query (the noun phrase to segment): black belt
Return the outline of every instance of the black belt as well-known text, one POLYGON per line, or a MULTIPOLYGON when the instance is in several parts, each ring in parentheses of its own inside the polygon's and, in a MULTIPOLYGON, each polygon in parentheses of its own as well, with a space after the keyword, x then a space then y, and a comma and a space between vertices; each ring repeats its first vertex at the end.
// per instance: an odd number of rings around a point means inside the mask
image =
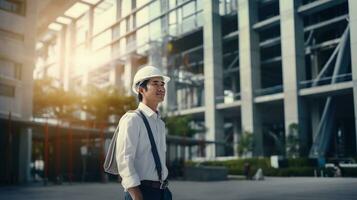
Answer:
POLYGON ((143 180, 142 182, 141 180, 141 185, 146 186, 153 188, 160 189, 165 189, 168 185, 168 181, 166 180, 162 182, 158 181, 143 180))

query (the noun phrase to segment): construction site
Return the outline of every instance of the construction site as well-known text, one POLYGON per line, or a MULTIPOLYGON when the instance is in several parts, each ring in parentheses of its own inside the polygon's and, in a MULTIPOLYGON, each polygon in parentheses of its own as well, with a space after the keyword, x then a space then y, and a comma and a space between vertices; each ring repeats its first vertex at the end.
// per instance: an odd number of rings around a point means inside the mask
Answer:
MULTIPOLYGON (((48 131, 46 123, 34 123, 27 107, 21 106, 26 98, 27 83, 32 77, 16 71, 22 63, 22 70, 33 68, 33 78, 38 79, 48 76, 53 77, 67 90, 91 84, 101 87, 112 85, 123 90, 129 95, 133 95, 130 89, 135 72, 144 65, 153 65, 162 69, 172 79, 166 87, 167 95, 160 109, 165 116, 191 116, 190 125, 200 131, 189 139, 168 137, 170 162, 179 159, 225 159, 243 157, 268 157, 273 155, 318 158, 332 157, 337 158, 357 157, 357 57, 351 56, 357 53, 357 2, 352 0, 139 0, 58 0, 37 1, 38 18, 21 15, 30 23, 38 24, 29 33, 21 29, 25 44, 27 37, 37 36, 30 54, 36 56, 35 61, 27 65, 27 61, 12 55, 16 50, 6 55, 0 46, 0 62, 6 63, 0 81, 0 109, 2 116, 1 141, 7 150, 0 152, 4 158, 27 158, 29 164, 35 161, 26 153, 32 145, 48 145, 41 149, 49 148, 49 152, 41 154, 51 157, 55 152, 68 156, 72 152, 81 156, 80 146, 88 146, 81 152, 89 152, 98 164, 92 169, 95 179, 103 178, 99 172, 105 149, 103 144, 109 141, 113 127, 109 126, 84 129, 54 126, 48 131), (253 149, 242 156, 237 151, 240 139, 247 134, 253 135, 253 149), (80 144, 75 145, 76 151, 66 148, 66 152, 58 148, 73 141, 73 137, 78 137, 80 144), (16 141, 9 139, 14 129, 12 124, 18 124, 16 141), (21 142, 26 142, 25 151, 19 148, 21 142)), ((53 158, 51 170, 44 173, 53 173, 52 180, 59 176, 61 169, 67 168, 66 176, 69 180, 76 166, 82 166, 77 171, 76 180, 81 180, 83 160, 71 158, 65 162, 58 156, 53 158)), ((5 171, 15 165, 21 166, 16 160, 12 165, 8 163, 0 165, 4 172, 1 180, 10 180, 5 171)), ((15 39, 5 35, 17 32, 19 28, 9 26, 3 38, 11 43, 15 39)), ((0 13, 10 21, 14 19, 6 14, 6 3, 0 5, 0 13)), ((29 1, 20 1, 28 10, 29 1)))

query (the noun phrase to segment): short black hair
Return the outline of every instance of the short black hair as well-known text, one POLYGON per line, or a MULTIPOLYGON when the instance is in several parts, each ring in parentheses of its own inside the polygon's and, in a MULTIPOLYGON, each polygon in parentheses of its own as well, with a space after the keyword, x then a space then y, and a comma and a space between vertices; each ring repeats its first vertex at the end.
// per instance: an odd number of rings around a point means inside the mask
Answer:
MULTIPOLYGON (((143 81, 140 83, 139 81, 138 85, 139 83, 138 87, 141 87, 145 89, 146 91, 147 89, 147 85, 149 81, 149 79, 143 81)), ((138 91, 138 98, 139 102, 141 102, 143 98, 141 93, 138 91)))

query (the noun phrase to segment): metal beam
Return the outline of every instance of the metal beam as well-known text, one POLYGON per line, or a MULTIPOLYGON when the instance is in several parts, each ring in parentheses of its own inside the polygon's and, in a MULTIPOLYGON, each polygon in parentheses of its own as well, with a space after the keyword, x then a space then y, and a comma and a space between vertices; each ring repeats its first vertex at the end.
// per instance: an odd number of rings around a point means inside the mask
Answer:
POLYGON ((227 70, 229 70, 233 68, 233 66, 237 66, 240 64, 236 63, 239 61, 239 55, 237 55, 227 68, 227 70))
POLYGON ((315 1, 311 3, 304 5, 300 6, 298 9, 298 13, 302 14, 303 15, 310 15, 312 14, 328 8, 333 7, 339 4, 346 2, 346 0, 318 0, 320 1, 315 1))
POLYGON ((276 16, 275 16, 262 21, 256 23, 252 26, 254 30, 259 31, 270 28, 279 24, 280 22, 280 15, 276 16))
POLYGON ((306 32, 313 30, 319 29, 329 25, 332 25, 336 23, 340 23, 341 21, 349 19, 348 18, 348 14, 344 14, 346 15, 342 15, 338 17, 336 17, 332 19, 321 22, 305 27, 304 30, 306 32))
POLYGON ((276 93, 274 94, 267 95, 256 97, 254 98, 254 102, 257 103, 263 103, 275 101, 279 101, 284 99, 284 93, 276 93))
POLYGON ((226 109, 237 108, 241 107, 241 101, 239 100, 235 100, 234 102, 230 103, 221 103, 217 104, 217 109, 221 110, 226 109))
POLYGON ((230 73, 237 72, 238 72, 240 68, 238 67, 236 67, 234 68, 229 69, 223 71, 225 72, 223 72, 225 76, 229 75, 233 75, 230 73))
POLYGON ((199 107, 197 107, 185 109, 171 112, 168 113, 168 116, 175 116, 192 115, 202 115, 203 118, 203 116, 205 111, 205 107, 203 106, 199 107))
POLYGON ((323 96, 337 95, 344 94, 352 93, 352 82, 351 81, 347 82, 338 83, 331 85, 327 85, 319 86, 311 88, 300 89, 299 94, 299 96, 323 96))
POLYGON ((266 40, 262 42, 260 42, 259 46, 262 48, 266 48, 271 47, 277 45, 281 43, 281 37, 279 36, 280 37, 271 38, 266 40))
MULTIPOLYGON (((340 40, 340 42, 332 54, 329 59, 326 63, 323 68, 315 79, 314 83, 313 81, 313 86, 316 86, 318 83, 321 77, 323 77, 325 73, 328 69, 332 61, 334 60, 335 56, 337 56, 333 74, 333 78, 337 76, 340 70, 341 65, 342 61, 342 56, 343 58, 346 47, 346 44, 348 39, 349 33, 349 27, 348 25, 340 40)), ((330 83, 334 83, 335 78, 331 80, 333 81, 330 83)))
POLYGON ((282 60, 282 57, 280 56, 275 56, 277 57, 270 58, 265 60, 260 63, 263 65, 270 64, 276 62, 278 62, 282 60))
POLYGON ((181 52, 180 54, 183 55, 192 53, 196 51, 202 50, 203 52, 203 45, 199 45, 199 46, 194 47, 187 50, 181 52))
POLYGON ((334 39, 326 41, 323 42, 315 45, 313 45, 306 47, 306 51, 308 50, 307 48, 310 48, 310 50, 314 50, 326 48, 332 48, 337 44, 340 42, 340 38, 335 38, 337 39, 334 39))
POLYGON ((239 31, 240 30, 236 30, 236 31, 230 33, 224 36, 223 37, 223 41, 226 42, 234 39, 238 39, 239 31))
POLYGON ((50 0, 50 2, 43 8, 39 11, 39 16, 37 23, 37 38, 41 38, 44 33, 48 30, 47 26, 52 22, 55 21, 58 16, 62 16, 64 12, 77 2, 77 0, 50 0))

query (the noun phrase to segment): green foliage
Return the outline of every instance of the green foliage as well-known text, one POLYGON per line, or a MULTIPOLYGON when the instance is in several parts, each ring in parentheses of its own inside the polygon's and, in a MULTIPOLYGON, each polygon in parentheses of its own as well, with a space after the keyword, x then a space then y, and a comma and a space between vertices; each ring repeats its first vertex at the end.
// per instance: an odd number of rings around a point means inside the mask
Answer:
POLYGON ((227 167, 229 174, 242 175, 243 173, 244 165, 245 163, 249 163, 251 167, 251 171, 255 171, 259 168, 265 169, 270 168, 270 159, 268 158, 248 158, 246 159, 238 159, 222 161, 208 161, 200 163, 200 165, 215 166, 223 166, 227 167))
POLYGON ((192 120, 190 116, 172 116, 170 117, 166 117, 164 120, 166 124, 166 126, 168 130, 168 134, 170 135, 181 136, 192 137, 197 131, 190 126, 190 123, 192 120))
POLYGON ((315 168, 311 167, 289 167, 287 168, 281 168, 277 169, 273 168, 269 168, 264 170, 264 175, 269 176, 277 176, 288 177, 307 176, 314 176, 314 172, 315 168))
POLYGON ((229 174, 238 175, 243 175, 244 164, 249 163, 251 167, 251 175, 253 175, 260 167, 263 171, 264 175, 269 176, 313 176, 315 168, 310 164, 308 159, 306 158, 292 159, 288 159, 288 165, 286 168, 282 168, 276 169, 271 167, 270 162, 270 158, 250 158, 246 159, 237 159, 222 161, 210 161, 198 163, 192 162, 194 161, 189 161, 187 164, 191 166, 197 165, 197 164, 201 165, 214 166, 224 166, 228 168, 229 174))
POLYGON ((222 161, 208 161, 200 163, 203 165, 214 166, 225 166, 229 168, 234 167, 238 167, 236 166, 243 168, 243 167, 245 163, 249 163, 252 165, 258 166, 263 168, 267 168, 270 167, 270 159, 268 158, 249 158, 245 159, 237 159, 222 161))
POLYGON ((99 88, 94 86, 89 86, 83 89, 81 95, 73 91, 65 91, 58 83, 56 86, 56 81, 51 78, 46 78, 42 79, 36 80, 34 82, 33 116, 38 117, 55 118, 64 121, 80 120, 74 117, 74 112, 83 111, 89 114, 92 118, 94 120, 103 122, 108 120, 109 116, 113 115, 122 116, 125 112, 136 108, 136 99, 132 96, 124 96, 123 92, 114 87, 99 88))
POLYGON ((299 156, 299 144, 298 125, 299 124, 293 123, 289 125, 289 131, 288 135, 286 139, 286 153, 287 157, 290 157, 295 158, 299 156))
POLYGON ((80 97, 73 91, 66 91, 61 87, 56 86, 57 83, 55 79, 51 78, 45 78, 34 81, 33 105, 33 115, 36 117, 45 117, 63 119, 73 119, 73 113, 77 108, 77 106, 80 101, 80 97))
POLYGON ((357 168, 341 168, 341 172, 343 177, 357 177, 357 168))
POLYGON ((288 158, 287 161, 289 163, 287 163, 289 167, 300 167, 304 166, 309 167, 313 167, 313 163, 310 159, 306 158, 305 158, 299 157, 301 158, 288 158))
MULTIPOLYGON (((243 175, 244 164, 249 163, 251 167, 251 176, 260 168, 262 169, 265 176, 278 176, 282 177, 301 176, 314 176, 314 171, 317 169, 311 161, 310 159, 306 158, 287 158, 287 166, 284 168, 272 168, 270 164, 270 158, 250 158, 248 159, 237 159, 222 161, 213 161, 199 162, 187 161, 185 166, 194 166, 198 165, 213 166, 223 166, 227 167, 229 174, 236 175, 243 175)), ((341 168, 342 176, 345 177, 357 177, 357 168, 341 168)), ((323 171, 331 176, 335 172, 333 172, 332 168, 327 168, 323 171)))
POLYGON ((246 155, 250 152, 252 152, 254 147, 253 138, 253 133, 246 131, 244 131, 242 135, 240 137, 238 143, 238 148, 237 146, 238 153, 239 155, 244 157, 246 155))
POLYGON ((85 88, 85 92, 81 98, 81 109, 86 112, 92 116, 98 121, 106 121, 110 115, 122 116, 126 111, 136 109, 136 102, 135 97, 131 96, 123 96, 119 90, 114 87, 110 86, 105 88, 99 88, 92 85, 85 88))

